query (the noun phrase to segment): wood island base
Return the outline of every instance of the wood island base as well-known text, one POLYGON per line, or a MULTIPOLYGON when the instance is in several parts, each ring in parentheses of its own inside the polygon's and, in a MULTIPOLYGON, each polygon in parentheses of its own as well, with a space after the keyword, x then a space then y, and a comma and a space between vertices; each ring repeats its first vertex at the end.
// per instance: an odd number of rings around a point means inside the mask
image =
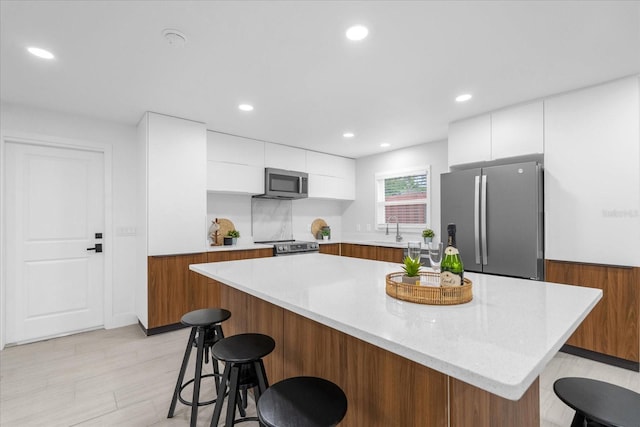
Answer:
POLYGON ((303 375, 322 377, 339 385, 347 395, 348 407, 346 416, 340 425, 347 427, 395 426, 402 427, 471 427, 538 427, 540 422, 539 407, 539 382, 537 378, 519 401, 513 401, 500 397, 363 341, 238 290, 220 283, 221 306, 231 311, 233 316, 223 324, 225 335, 252 332, 268 334, 276 341, 275 351, 264 359, 269 382, 274 383, 285 378, 303 375))

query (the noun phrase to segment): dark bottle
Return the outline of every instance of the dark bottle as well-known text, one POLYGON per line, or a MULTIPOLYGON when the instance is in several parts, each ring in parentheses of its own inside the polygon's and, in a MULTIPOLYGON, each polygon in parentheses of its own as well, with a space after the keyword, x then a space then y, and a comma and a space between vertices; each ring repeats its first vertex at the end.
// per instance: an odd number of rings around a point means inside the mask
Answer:
POLYGON ((448 241, 447 246, 444 252, 444 257, 441 264, 440 281, 440 286, 460 286, 464 284, 463 279, 464 273, 463 264, 458 250, 456 247, 456 239, 455 241, 456 228, 455 224, 448 224, 447 228, 448 236, 448 241))

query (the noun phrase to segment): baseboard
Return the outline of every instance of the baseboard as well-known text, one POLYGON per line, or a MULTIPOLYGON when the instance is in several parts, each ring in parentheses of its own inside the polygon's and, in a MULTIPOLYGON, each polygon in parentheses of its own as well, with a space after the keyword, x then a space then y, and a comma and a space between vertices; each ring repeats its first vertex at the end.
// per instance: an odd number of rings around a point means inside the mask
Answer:
POLYGON ((636 362, 600 353, 566 344, 560 349, 560 351, 577 356, 614 366, 626 369, 633 371, 640 372, 640 362, 636 362))
POLYGON ((111 319, 107 322, 105 322, 105 329, 110 329, 122 327, 131 325, 135 324, 139 322, 137 316, 132 313, 113 315, 111 319))
POLYGON ((143 324, 138 320, 138 324, 145 334, 145 335, 149 336, 173 331, 188 327, 181 323, 177 323, 149 329, 145 328, 143 324))

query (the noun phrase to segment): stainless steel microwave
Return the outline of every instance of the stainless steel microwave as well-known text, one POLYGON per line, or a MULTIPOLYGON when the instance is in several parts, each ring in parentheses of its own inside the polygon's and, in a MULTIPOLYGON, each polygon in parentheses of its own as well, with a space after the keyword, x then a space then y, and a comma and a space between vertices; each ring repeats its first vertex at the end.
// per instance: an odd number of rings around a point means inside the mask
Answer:
POLYGON ((299 199, 308 197, 308 173, 272 168, 265 168, 265 194, 254 197, 281 199, 299 199))

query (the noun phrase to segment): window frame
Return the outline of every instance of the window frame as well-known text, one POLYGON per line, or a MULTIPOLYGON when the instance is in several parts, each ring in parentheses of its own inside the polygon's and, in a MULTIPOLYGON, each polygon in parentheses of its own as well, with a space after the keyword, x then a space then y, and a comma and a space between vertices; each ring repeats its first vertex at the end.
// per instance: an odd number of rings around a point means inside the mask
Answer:
MULTIPOLYGON (((426 166, 413 167, 383 172, 376 172, 374 176, 374 204, 375 226, 376 230, 386 229, 387 224, 385 214, 385 206, 392 205, 395 203, 384 202, 384 180, 390 178, 396 178, 400 177, 424 174, 426 175, 426 188, 425 211, 426 223, 422 224, 412 224, 400 223, 399 227, 403 230, 420 231, 426 228, 431 228, 431 197, 432 193, 431 182, 431 165, 424 165, 426 166)), ((397 204, 422 204, 422 198, 421 200, 414 203, 407 203, 407 201, 397 202, 397 204)))

